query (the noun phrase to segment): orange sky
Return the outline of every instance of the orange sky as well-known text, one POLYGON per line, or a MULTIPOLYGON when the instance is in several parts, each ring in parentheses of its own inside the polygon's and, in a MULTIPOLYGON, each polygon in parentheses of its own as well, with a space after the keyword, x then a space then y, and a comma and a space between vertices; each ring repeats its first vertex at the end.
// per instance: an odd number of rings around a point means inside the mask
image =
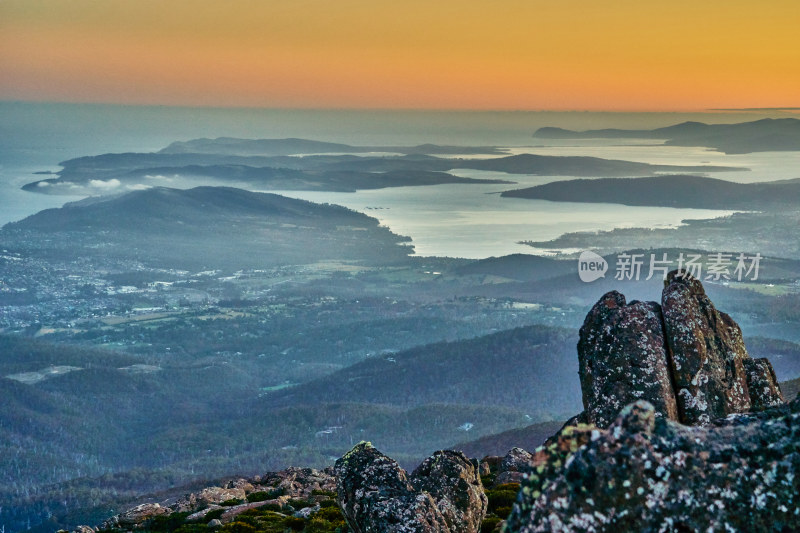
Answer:
POLYGON ((548 0, 400 0, 0 0, 0 100, 37 100, 192 105, 327 108, 389 108, 685 110, 728 107, 800 106, 800 3, 796 0, 669 0, 548 0))

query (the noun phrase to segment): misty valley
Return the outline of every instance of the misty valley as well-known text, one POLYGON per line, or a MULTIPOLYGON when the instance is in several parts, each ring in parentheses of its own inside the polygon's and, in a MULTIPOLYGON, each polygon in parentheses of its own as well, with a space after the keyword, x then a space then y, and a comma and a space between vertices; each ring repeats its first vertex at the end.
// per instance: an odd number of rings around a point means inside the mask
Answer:
MULTIPOLYGON (((542 128, 528 133, 530 146, 484 145, 328 142, 295 138, 253 139, 225 137, 176 141, 157 151, 100 154, 67 159, 58 171, 25 177, 24 194, 64 197, 67 203, 6 223, 0 231, 0 518, 6 533, 98 524, 140 502, 167 500, 234 476, 254 476, 291 467, 328 468, 361 441, 368 441, 411 472, 435 450, 455 449, 479 459, 523 446, 531 452, 583 408, 576 344, 587 314, 605 292, 623 291, 630 304, 662 293, 666 272, 683 267, 683 258, 694 254, 706 294, 740 326, 751 357, 769 359, 786 401, 797 395, 800 361, 800 120, 788 117, 721 125, 690 122, 651 130, 542 128), (712 153, 669 162, 619 159, 614 150, 637 150, 702 148, 712 153), (714 254, 759 256, 759 270, 744 277, 707 275, 720 270, 714 254), (606 275, 587 283, 578 277, 578 256, 590 249, 609 267, 606 275), (428 252, 458 239, 459 230, 479 226, 472 255, 428 252), (643 260, 641 275, 620 275, 621 256, 643 260), (663 257, 662 274, 648 276, 647 263, 663 257), (574 154, 588 138, 592 156, 574 154), (392 200, 405 197, 426 198, 427 204, 392 200), (508 219, 491 217, 507 207, 508 219), (539 232, 525 216, 547 227, 539 232), (403 228, 420 228, 420 234, 404 234, 403 228)), ((495 524, 511 510, 489 499, 495 524)))

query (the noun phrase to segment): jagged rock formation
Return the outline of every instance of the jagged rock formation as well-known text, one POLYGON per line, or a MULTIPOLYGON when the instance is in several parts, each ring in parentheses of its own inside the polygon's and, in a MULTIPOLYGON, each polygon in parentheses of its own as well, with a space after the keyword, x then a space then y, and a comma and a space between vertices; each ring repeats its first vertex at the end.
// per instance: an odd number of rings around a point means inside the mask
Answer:
POLYGON ((626 302, 624 296, 614 291, 603 296, 586 317, 578 346, 585 411, 568 422, 563 429, 536 451, 504 532, 509 533, 556 531, 730 531, 797 530, 800 526, 800 503, 794 494, 800 493, 800 401, 785 405, 769 360, 749 358, 738 326, 728 315, 715 309, 698 279, 676 271, 668 274, 660 305, 654 302, 626 302))
POLYGON ((335 467, 338 501, 350 528, 357 533, 423 532, 464 533, 478 532, 486 512, 487 502, 478 472, 478 463, 466 458, 461 452, 437 451, 408 476, 397 462, 382 454, 369 443, 362 442, 337 461, 335 467))
POLYGON ((739 327, 730 316, 717 310, 706 295, 701 283, 692 277, 671 272, 661 298, 667 339, 672 357, 672 368, 682 422, 693 425, 697 424, 706 425, 711 419, 748 411, 751 405, 743 361, 749 359, 739 327))
POLYGON ((678 409, 671 379, 661 309, 657 303, 635 301, 627 304, 624 296, 615 290, 604 295, 590 311, 580 331, 580 339, 578 345, 579 367, 584 406, 587 419, 600 427, 608 427, 623 407, 641 398, 646 398, 656 406, 658 412, 671 419, 678 419, 678 409))
POLYGON ((524 482, 504 531, 508 533, 559 531, 797 531, 800 527, 800 404, 796 399, 792 404, 754 415, 739 415, 718 421, 707 427, 689 427, 656 415, 656 409, 647 402, 639 401, 625 408, 613 424, 606 430, 585 426, 565 428, 550 447, 537 450, 534 471, 524 482))
POLYGON ((588 314, 580 331, 578 350, 584 406, 583 420, 603 428, 609 426, 623 406, 643 398, 653 405, 657 415, 691 425, 706 425, 713 419, 778 405, 784 403, 771 364, 765 359, 753 360, 748 356, 739 326, 726 314, 717 310, 706 294, 700 281, 685 273, 674 271, 667 276, 661 304, 653 302, 626 302, 623 294, 613 291, 603 296, 588 314))

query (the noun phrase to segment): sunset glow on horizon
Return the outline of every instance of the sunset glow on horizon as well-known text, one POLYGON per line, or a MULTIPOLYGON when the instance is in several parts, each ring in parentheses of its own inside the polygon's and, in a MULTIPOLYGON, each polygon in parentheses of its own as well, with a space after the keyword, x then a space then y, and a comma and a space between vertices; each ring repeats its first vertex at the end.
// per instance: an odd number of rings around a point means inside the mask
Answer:
POLYGON ((0 100, 297 108, 634 110, 647 111, 694 110, 717 108, 797 106, 800 93, 800 3, 794 1, 676 1, 670 2, 576 0, 556 2, 504 0, 369 2, 361 0, 230 1, 0 0, 0 100))

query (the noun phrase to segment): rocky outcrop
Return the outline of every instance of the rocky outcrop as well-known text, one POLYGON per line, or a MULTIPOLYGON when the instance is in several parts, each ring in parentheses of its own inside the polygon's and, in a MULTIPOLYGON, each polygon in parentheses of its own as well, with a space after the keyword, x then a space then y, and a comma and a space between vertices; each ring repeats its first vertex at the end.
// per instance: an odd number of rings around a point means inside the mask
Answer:
POLYGON ((411 474, 411 482, 416 491, 431 494, 451 531, 456 532, 466 532, 479 531, 481 523, 486 513, 487 501, 480 478, 477 461, 468 459, 462 452, 447 450, 436 452, 421 463, 411 474))
POLYGON ((624 296, 615 290, 604 295, 589 312, 580 331, 578 349, 580 376, 586 420, 601 427, 609 426, 623 407, 643 397, 654 404, 659 414, 674 420, 678 420, 678 407, 671 379, 661 308, 656 302, 635 302, 627 304, 624 296))
POLYGON ((674 271, 667 276, 661 302, 630 302, 615 290, 603 296, 587 315, 578 344, 584 412, 570 420, 561 431, 534 452, 531 471, 525 478, 504 530, 508 533, 559 531, 795 531, 800 527, 800 441, 800 401, 785 405, 769 360, 749 358, 740 328, 731 317, 715 308, 698 279, 674 271))
POLYGON ((167 514, 171 511, 157 503, 144 503, 132 508, 125 512, 115 516, 103 524, 102 529, 127 529, 136 528, 147 521, 155 517, 167 514))
POLYGON ((309 468, 290 467, 284 470, 267 474, 258 480, 261 485, 269 486, 279 490, 286 494, 290 494, 295 498, 311 498, 316 491, 332 492, 336 490, 336 484, 331 467, 321 470, 309 468))
POLYGON ((652 404, 642 401, 627 406, 607 430, 584 426, 565 428, 551 446, 537 450, 535 471, 525 480, 504 530, 508 533, 571 531, 793 531, 800 529, 800 418, 800 402, 795 400, 791 405, 772 409, 756 415, 740 415, 719 420, 707 427, 689 427, 658 416, 652 404))
POLYGON ((666 336, 672 358, 671 367, 677 395, 681 421, 687 424, 707 424, 711 419, 748 411, 751 406, 743 360, 749 359, 739 327, 731 317, 717 310, 706 294, 700 281, 691 276, 674 271, 669 274, 662 295, 662 304, 666 336))
POLYGON ((249 479, 238 478, 176 498, 168 498, 158 503, 147 503, 139 505, 106 521, 100 526, 99 530, 146 530, 153 519, 160 516, 166 517, 176 513, 183 513, 181 520, 190 525, 204 524, 211 528, 211 521, 220 526, 237 520, 240 514, 264 507, 281 510, 275 515, 289 517, 294 515, 307 520, 320 508, 319 503, 326 500, 330 503, 337 487, 331 468, 320 470, 308 468, 290 468, 282 471, 269 473, 249 479), (290 505, 290 501, 305 501, 308 507, 297 510, 290 505))
POLYGON ((519 447, 514 447, 502 459, 499 464, 497 470, 497 476, 495 480, 496 485, 508 483, 519 483, 522 479, 525 473, 530 470, 533 457, 531 453, 519 447))
POLYGON ((351 529, 357 533, 380 532, 421 532, 464 533, 477 532, 485 515, 487 502, 478 473, 477 462, 468 460, 461 452, 445 451, 437 452, 423 462, 409 477, 397 462, 382 454, 370 444, 365 442, 359 444, 336 462, 335 468, 337 483, 338 503, 351 529))
POLYGON ((765 359, 753 360, 748 355, 739 327, 730 316, 717 310, 706 294, 700 281, 685 273, 672 271, 666 280, 661 305, 654 302, 626 302, 623 295, 615 291, 605 294, 589 312, 581 329, 578 351, 584 407, 583 420, 603 428, 608 427, 625 404, 644 399, 654 406, 656 415, 691 425, 707 425, 713 419, 778 405, 783 401, 771 364, 765 359))

